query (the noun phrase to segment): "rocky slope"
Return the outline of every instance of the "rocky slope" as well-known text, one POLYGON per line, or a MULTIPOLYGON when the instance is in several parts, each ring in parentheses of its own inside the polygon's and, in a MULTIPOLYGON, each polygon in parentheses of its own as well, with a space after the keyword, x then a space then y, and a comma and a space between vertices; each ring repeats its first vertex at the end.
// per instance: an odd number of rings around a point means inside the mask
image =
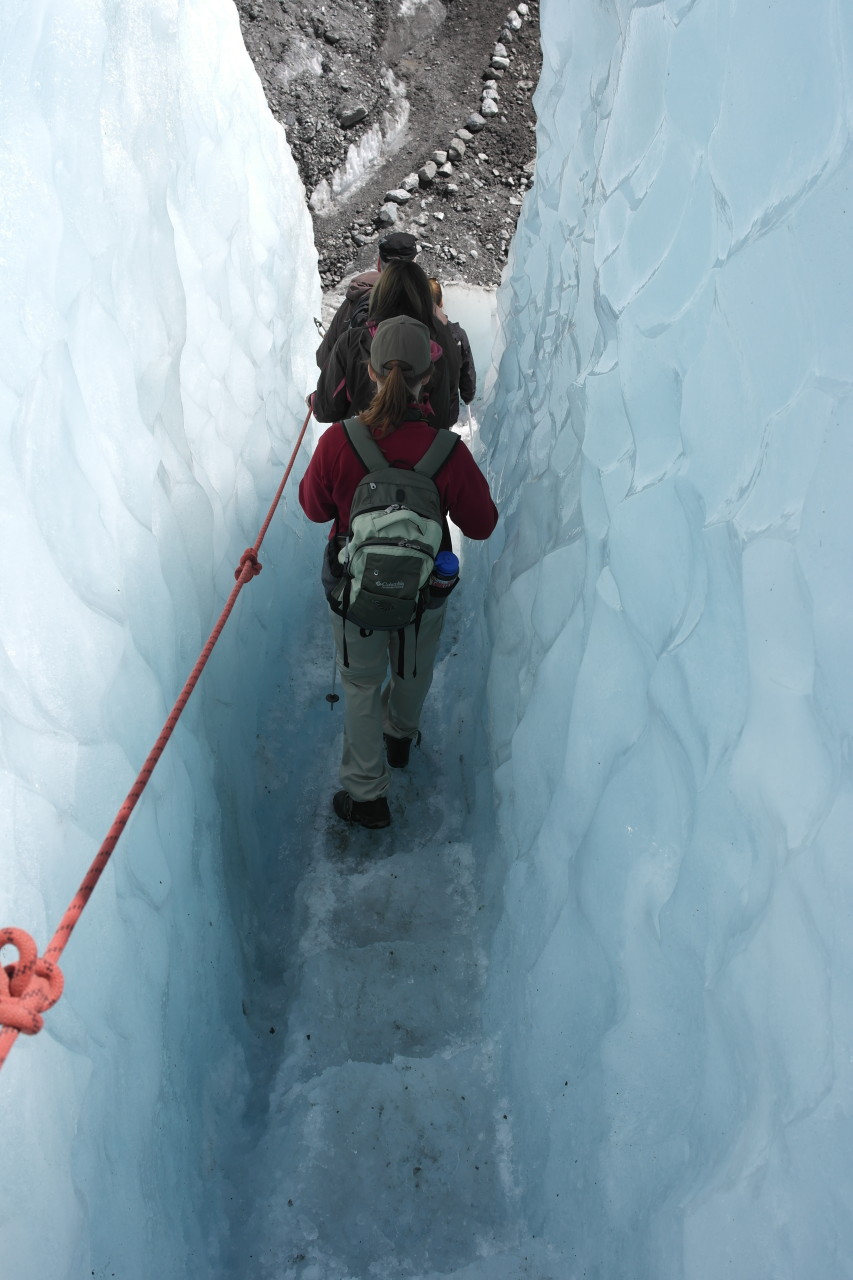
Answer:
POLYGON ((386 229, 412 230, 421 244, 420 264, 440 278, 494 286, 498 282, 524 192, 531 181, 535 139, 531 98, 541 67, 536 0, 511 7, 506 0, 360 0, 332 0, 306 8, 297 0, 236 0, 245 41, 263 83, 272 111, 284 126, 310 200, 324 288, 333 288, 343 277, 375 263, 377 241, 386 229))

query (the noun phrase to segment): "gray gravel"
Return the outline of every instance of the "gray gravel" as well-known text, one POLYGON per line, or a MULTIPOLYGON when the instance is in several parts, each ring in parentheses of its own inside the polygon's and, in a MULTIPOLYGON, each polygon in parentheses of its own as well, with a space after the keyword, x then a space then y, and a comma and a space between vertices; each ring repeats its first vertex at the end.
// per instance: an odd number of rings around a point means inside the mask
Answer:
POLYGON ((358 189, 312 213, 324 287, 329 289, 354 271, 374 265, 378 238, 389 228, 414 231, 421 243, 421 265, 440 278, 493 286, 498 282, 525 190, 531 181, 535 139, 531 98, 541 67, 537 4, 512 6, 505 0, 424 0, 406 17, 400 16, 400 2, 333 0, 307 8, 294 0, 236 0, 244 36, 274 114, 283 124, 309 199, 321 206, 324 179, 330 189, 352 146, 381 153, 358 189))

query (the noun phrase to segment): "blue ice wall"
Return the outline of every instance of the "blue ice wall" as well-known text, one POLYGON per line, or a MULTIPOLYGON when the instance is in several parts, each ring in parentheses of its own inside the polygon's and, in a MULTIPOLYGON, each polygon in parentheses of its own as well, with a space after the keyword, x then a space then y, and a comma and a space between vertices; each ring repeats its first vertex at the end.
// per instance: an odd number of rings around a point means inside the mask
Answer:
MULTIPOLYGON (((253 541, 305 411, 301 399, 313 377, 311 314, 319 307, 319 289, 310 223, 284 135, 270 117, 229 0, 6 0, 0 12, 0 844, 0 922, 27 929, 44 948, 156 736, 230 589, 240 552, 253 541)), ((35 1042, 19 1038, 0 1077, 0 1130, 7 1159, 15 1152, 14 1189, 0 1205, 0 1253, 4 1280, 56 1280, 93 1275, 208 1277, 212 1272, 222 1217, 221 1157, 240 1109, 245 1077, 241 1047, 240 883, 252 890, 261 801, 252 793, 258 704, 270 696, 261 681, 294 599, 282 599, 283 564, 300 565, 289 515, 279 515, 262 552, 266 572, 244 590, 225 637, 65 954, 66 993, 35 1042)))
POLYGON ((853 1252, 853 971, 850 742, 853 729, 853 517, 849 494, 853 475, 853 159, 850 100, 853 9, 834 0, 757 6, 737 0, 667 0, 650 4, 544 1, 536 183, 527 199, 501 301, 506 344, 487 432, 504 515, 504 544, 491 577, 489 707, 502 846, 492 864, 497 931, 491 970, 491 1024, 503 1045, 520 1180, 531 1230, 564 1250, 573 1274, 606 1277, 849 1277, 853 1252))

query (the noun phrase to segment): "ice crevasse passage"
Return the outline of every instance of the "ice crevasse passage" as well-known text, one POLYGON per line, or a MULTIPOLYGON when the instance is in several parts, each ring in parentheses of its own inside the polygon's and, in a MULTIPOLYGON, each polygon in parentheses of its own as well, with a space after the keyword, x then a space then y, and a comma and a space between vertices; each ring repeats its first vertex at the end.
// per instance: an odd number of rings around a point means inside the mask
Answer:
MULTIPOLYGON (((446 686, 479 707, 483 732, 472 746, 465 839, 434 860, 437 873, 460 868, 454 917, 471 923, 485 986, 478 1017, 492 1103, 506 1116, 493 1223, 481 1199, 474 1232, 457 1216, 442 1246, 407 1229, 418 1213, 411 1188, 379 1183, 381 1220, 401 1229, 373 1256, 317 1236, 322 1187, 298 1224, 277 1224, 278 1274, 299 1276, 630 1277, 848 1277, 853 1270, 851 816, 853 530, 850 504, 853 359, 850 104, 853 13, 837 0, 759 8, 732 0, 544 4, 536 185, 526 198, 499 302, 502 326, 479 442, 502 514, 497 536, 465 557, 469 628, 446 686)), ((273 491, 310 383, 319 290, 304 195, 224 1, 10 2, 0 17, 0 601, 0 839, 4 852, 0 920, 48 938, 168 710, 273 491)), ((67 989, 37 1040, 19 1042, 0 1078, 3 1149, 17 1152, 16 1193, 0 1210, 0 1246, 20 1277, 236 1275, 227 1235, 240 1122, 268 1083, 252 1075, 255 983, 270 989, 296 942, 260 907, 272 879, 285 897, 316 834, 287 770, 265 756, 271 702, 287 728, 325 656, 298 647, 321 626, 315 542, 292 503, 270 532, 264 561, 63 960, 67 989), (37 1204, 50 1230, 31 1232, 16 1203, 37 1204)))

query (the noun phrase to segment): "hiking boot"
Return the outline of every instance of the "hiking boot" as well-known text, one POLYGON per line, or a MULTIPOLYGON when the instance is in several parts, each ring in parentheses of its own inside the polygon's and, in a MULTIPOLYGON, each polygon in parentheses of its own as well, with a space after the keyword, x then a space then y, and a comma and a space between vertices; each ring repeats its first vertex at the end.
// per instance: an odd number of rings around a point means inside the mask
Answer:
POLYGON ((365 801, 358 801, 352 798, 345 789, 334 794, 332 803, 335 814, 346 822, 358 824, 370 829, 384 828, 390 825, 391 817, 387 800, 385 796, 365 801))
MULTIPOLYGON (((397 738, 387 734, 383 734, 386 747, 386 755, 389 768, 405 769, 409 763, 410 751, 413 739, 408 738, 397 738)), ((420 733, 415 741, 420 741, 420 733)))

